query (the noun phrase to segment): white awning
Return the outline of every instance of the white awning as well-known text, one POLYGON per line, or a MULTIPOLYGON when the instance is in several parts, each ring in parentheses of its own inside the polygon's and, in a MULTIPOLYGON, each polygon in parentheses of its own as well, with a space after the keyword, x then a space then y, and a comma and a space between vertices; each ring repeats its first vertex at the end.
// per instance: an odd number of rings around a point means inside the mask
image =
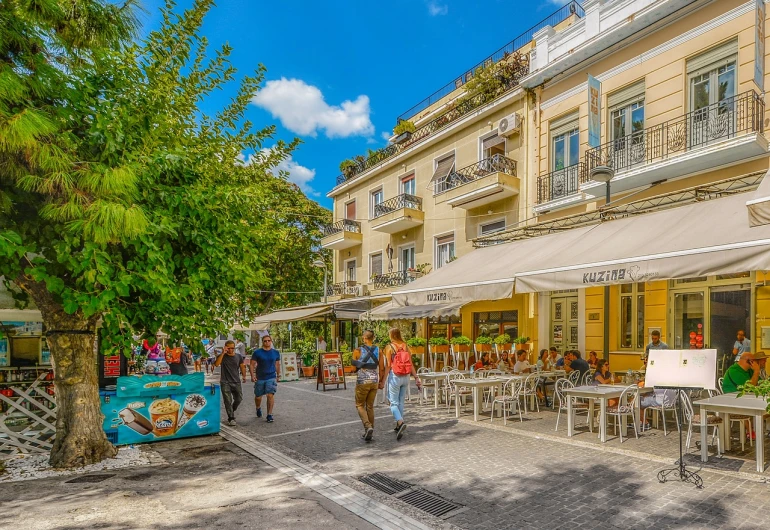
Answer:
POLYGON ((760 185, 746 204, 748 211, 749 224, 753 227, 770 224, 770 171, 768 171, 761 181, 760 185))
MULTIPOLYGON (((282 310, 275 311, 268 314, 258 316, 252 324, 254 326, 266 324, 268 326, 273 323, 304 321, 317 319, 332 312, 332 305, 317 305, 305 306, 282 310)), ((266 328, 255 328, 258 329, 268 329, 266 328)))
POLYGON ((0 309, 0 322, 42 322, 42 313, 38 310, 8 309, 0 309))
POLYGON ((414 306, 397 306, 391 301, 377 307, 361 316, 373 320, 396 320, 401 319, 410 320, 420 318, 436 318, 460 315, 460 309, 464 303, 456 303, 414 306))
POLYGON ((398 305, 414 305, 507 298, 511 296, 514 280, 516 293, 571 289, 613 284, 725 274, 770 269, 770 225, 750 227, 745 215, 746 196, 741 194, 623 218, 512 243, 478 249, 393 293, 393 300, 398 305))

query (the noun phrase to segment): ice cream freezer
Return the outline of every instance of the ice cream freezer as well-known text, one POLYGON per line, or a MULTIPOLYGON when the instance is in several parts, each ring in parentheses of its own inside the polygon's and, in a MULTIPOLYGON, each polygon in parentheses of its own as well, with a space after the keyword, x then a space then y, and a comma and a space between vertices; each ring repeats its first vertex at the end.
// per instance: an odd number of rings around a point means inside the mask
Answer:
POLYGON ((204 374, 199 372, 182 376, 171 375, 159 376, 151 375, 118 377, 115 391, 105 390, 100 391, 101 409, 104 416, 103 428, 111 442, 120 445, 142 443, 218 433, 220 426, 220 385, 204 385, 204 374))

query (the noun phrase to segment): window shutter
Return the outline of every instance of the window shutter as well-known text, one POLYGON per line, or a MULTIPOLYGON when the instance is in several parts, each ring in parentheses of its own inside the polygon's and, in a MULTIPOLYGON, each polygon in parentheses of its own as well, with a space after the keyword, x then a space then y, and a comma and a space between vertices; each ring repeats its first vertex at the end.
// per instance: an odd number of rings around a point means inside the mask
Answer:
POLYGON ((438 246, 445 244, 450 243, 454 241, 454 236, 455 235, 452 234, 448 235, 437 238, 436 243, 438 246))
POLYGON ((371 256, 371 275, 382 275, 382 252, 371 256))
POLYGON ((609 94, 607 100, 607 105, 610 110, 614 110, 613 107, 617 107, 629 103, 633 100, 637 100, 645 95, 645 83, 644 78, 634 83, 609 94))
POLYGON ((572 130, 578 128, 578 113, 577 111, 558 118, 550 120, 549 127, 551 137, 554 137, 572 130))
POLYGON ((738 40, 734 39, 715 47, 687 61, 687 75, 700 75, 705 72, 724 65, 730 62, 737 60, 738 46, 738 40))
POLYGON ((498 135, 495 135, 490 137, 483 140, 482 145, 483 151, 505 142, 505 138, 498 135))
POLYGON ((455 162, 455 158, 454 154, 453 154, 438 161, 436 169, 432 178, 431 183, 435 182, 449 175, 454 166, 455 162))
POLYGON ((346 204, 345 209, 345 219, 350 220, 355 220, 356 216, 356 208, 355 201, 346 204))

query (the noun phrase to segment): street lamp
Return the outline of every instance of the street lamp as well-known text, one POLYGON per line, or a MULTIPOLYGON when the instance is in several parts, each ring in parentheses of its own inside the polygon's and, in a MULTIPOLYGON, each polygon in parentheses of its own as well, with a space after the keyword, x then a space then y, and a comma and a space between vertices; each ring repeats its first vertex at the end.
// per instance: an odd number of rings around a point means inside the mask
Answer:
MULTIPOLYGON (((605 208, 611 201, 611 181, 615 174, 613 168, 608 166, 596 166, 590 170, 589 176, 592 181, 606 184, 606 189, 605 208)), ((605 285, 604 290, 604 328, 603 339, 604 359, 609 359, 609 315, 610 289, 609 285, 605 285)))
POLYGON ((328 269, 324 261, 320 260, 321 259, 317 259, 312 262, 312 266, 322 268, 324 269, 324 276, 323 297, 323 301, 325 305, 327 302, 327 279, 328 269))

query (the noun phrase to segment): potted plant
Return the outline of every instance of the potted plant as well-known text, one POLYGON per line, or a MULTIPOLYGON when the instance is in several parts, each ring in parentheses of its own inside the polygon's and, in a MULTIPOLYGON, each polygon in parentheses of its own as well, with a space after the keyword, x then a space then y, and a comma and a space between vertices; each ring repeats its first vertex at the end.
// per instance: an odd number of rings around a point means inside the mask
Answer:
POLYGON ((514 342, 516 345, 516 349, 519 350, 523 350, 528 351, 530 350, 530 346, 529 342, 530 338, 525 336, 520 336, 515 339, 514 342))
POLYGON ((420 368, 422 363, 422 355, 412 354, 412 362, 416 370, 420 368))
POLYGON ((466 336, 458 336, 451 339, 451 343, 455 352, 469 352, 472 341, 466 336))
MULTIPOLYGON (((301 352, 298 352, 301 358, 302 364, 302 372, 305 377, 313 377, 315 373, 316 354, 311 348, 305 350, 301 352)), ((297 349, 300 350, 299 346, 297 349)))
POLYGON ((502 350, 505 351, 512 351, 512 344, 511 337, 506 333, 504 333, 499 335, 494 339, 494 343, 497 347, 498 351, 502 350))
POLYGON ((350 159, 346 159, 340 163, 339 168, 343 175, 348 179, 354 176, 356 172, 357 165, 354 161, 350 159))
POLYGON ((427 342, 426 339, 419 337, 412 337, 406 341, 408 347, 413 354, 425 354, 425 346, 427 342))
POLYGON ((475 341, 474 346, 477 353, 491 352, 493 339, 488 336, 479 336, 475 341))
POLYGON ((355 368, 352 364, 353 354, 349 347, 346 343, 342 343, 339 347, 342 359, 343 367, 345 373, 355 373, 355 368))
POLYGON ((408 120, 402 120, 394 127, 393 132, 396 136, 394 143, 401 144, 409 140, 416 129, 414 123, 408 120))
POLYGON ((421 277, 431 271, 432 266, 427 263, 422 263, 424 264, 419 264, 414 267, 407 268, 407 276, 411 279, 415 279, 421 277))

